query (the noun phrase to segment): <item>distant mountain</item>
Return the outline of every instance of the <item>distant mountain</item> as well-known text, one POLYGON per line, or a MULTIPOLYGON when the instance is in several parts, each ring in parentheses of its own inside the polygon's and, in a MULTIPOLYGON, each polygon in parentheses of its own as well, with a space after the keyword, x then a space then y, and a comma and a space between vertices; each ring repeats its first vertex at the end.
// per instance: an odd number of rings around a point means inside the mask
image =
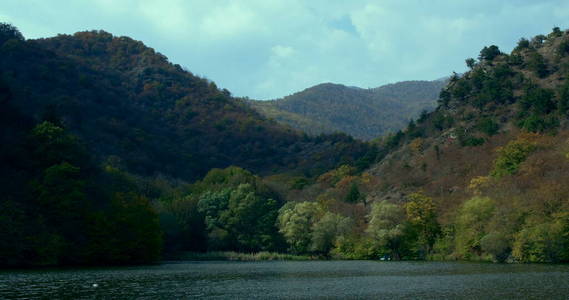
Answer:
POLYGON ((344 132, 360 139, 369 140, 400 129, 406 126, 410 119, 417 118, 423 110, 432 111, 435 107, 440 90, 446 85, 447 79, 431 81, 407 81, 381 86, 377 88, 366 89, 329 83, 320 84, 289 96, 280 99, 268 101, 249 101, 251 106, 267 117, 300 130, 313 134, 336 132, 344 132))

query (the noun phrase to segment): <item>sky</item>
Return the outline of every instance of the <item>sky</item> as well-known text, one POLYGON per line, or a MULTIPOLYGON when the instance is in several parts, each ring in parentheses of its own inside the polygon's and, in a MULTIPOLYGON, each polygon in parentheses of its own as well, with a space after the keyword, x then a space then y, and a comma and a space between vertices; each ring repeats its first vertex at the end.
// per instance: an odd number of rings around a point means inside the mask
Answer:
POLYGON ((195 74, 213 80, 220 88, 226 88, 236 96, 262 100, 279 98, 320 83, 330 82, 366 88, 407 80, 433 80, 466 70, 465 58, 478 56, 480 49, 487 45, 496 44, 502 51, 510 52, 521 37, 530 38, 538 34, 548 34, 554 26, 569 29, 569 1, 565 0, 467 0, 233 0, 1 0, 0 5, 0 22, 12 23, 28 38, 50 37, 61 33, 66 34, 88 30, 105 30, 117 36, 128 36, 143 42, 195 74))

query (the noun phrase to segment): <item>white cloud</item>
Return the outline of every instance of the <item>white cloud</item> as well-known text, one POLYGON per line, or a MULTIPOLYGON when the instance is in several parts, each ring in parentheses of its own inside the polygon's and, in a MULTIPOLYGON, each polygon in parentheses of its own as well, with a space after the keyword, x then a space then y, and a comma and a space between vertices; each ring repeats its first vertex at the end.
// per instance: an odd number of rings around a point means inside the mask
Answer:
POLYGON ((561 0, 528 1, 514 0, 496 2, 492 0, 469 1, 447 0, 420 1, 374 0, 345 1, 337 0, 122 0, 84 0, 70 1, 48 0, 2 0, 0 4, 1 20, 13 22, 28 37, 38 37, 89 29, 104 29, 116 34, 133 36, 195 73, 204 75, 237 95, 263 99, 283 96, 319 83, 329 81, 364 87, 371 87, 400 80, 421 79, 433 79, 447 75, 452 71, 464 71, 464 58, 475 57, 484 45, 496 44, 506 51, 512 48, 519 38, 547 32, 554 26, 569 27, 569 4, 561 0))
POLYGON ((271 48, 273 54, 280 58, 285 58, 289 57, 293 55, 295 51, 292 47, 279 45, 277 45, 271 48))

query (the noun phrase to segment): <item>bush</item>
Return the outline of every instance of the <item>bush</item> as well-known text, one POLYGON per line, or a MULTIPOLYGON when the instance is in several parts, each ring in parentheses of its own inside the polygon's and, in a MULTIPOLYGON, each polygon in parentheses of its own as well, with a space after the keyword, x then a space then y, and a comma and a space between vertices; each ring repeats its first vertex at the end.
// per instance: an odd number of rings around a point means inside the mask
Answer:
POLYGON ((511 175, 516 173, 519 168, 519 165, 536 149, 536 145, 527 139, 523 138, 517 138, 519 139, 510 142, 504 147, 498 149, 499 156, 494 163, 494 168, 491 173, 491 176, 499 178, 507 175, 511 175))
POLYGON ((566 39, 562 41, 558 47, 558 53, 563 56, 564 56, 569 53, 569 40, 567 39, 566 39))
POLYGON ((546 77, 549 73, 544 57, 540 54, 535 51, 530 54, 528 59, 527 64, 528 69, 534 72, 538 77, 542 78, 546 77))
POLYGON ((530 41, 524 38, 520 38, 517 45, 516 50, 526 49, 530 47, 530 41))
POLYGON ((495 122, 492 118, 482 118, 484 119, 480 119, 477 125, 477 129, 486 134, 489 136, 495 135, 498 132, 499 128, 499 124, 495 122))
POLYGON ((522 98, 519 103, 522 112, 529 111, 533 112, 537 114, 548 114, 557 109, 557 105, 554 99, 554 94, 552 90, 536 87, 531 87, 527 89, 525 94, 522 98))
POLYGON ((539 132, 546 132, 551 131, 559 127, 559 121, 556 117, 552 116, 542 116, 533 114, 523 119, 518 122, 518 126, 530 132, 536 133, 539 132))
POLYGON ((436 129, 441 130, 443 130, 452 127, 454 120, 452 116, 450 115, 446 115, 439 112, 440 113, 437 113, 433 119, 433 125, 436 129))

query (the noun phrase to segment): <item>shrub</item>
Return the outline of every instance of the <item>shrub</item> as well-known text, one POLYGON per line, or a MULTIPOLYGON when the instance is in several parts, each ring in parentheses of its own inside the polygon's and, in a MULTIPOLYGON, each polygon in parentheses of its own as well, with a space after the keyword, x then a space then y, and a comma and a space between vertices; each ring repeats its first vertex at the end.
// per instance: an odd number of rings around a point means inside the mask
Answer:
POLYGON ((545 132, 553 130, 559 127, 559 121, 556 117, 552 116, 542 116, 533 114, 523 119, 518 122, 518 126, 530 132, 536 133, 539 132, 545 132))
POLYGON ((558 49, 558 53, 563 56, 569 53, 569 40, 567 39, 565 39, 559 44, 558 49))
POLYGON ((524 38, 520 38, 520 40, 518 42, 516 49, 517 50, 525 49, 530 47, 530 41, 524 38))
POLYGON ((499 128, 499 124, 495 122, 492 118, 484 118, 479 120, 477 125, 477 129, 486 134, 489 136, 495 135, 498 132, 499 128))
POLYGON ((499 178, 508 175, 515 174, 519 168, 519 165, 536 149, 536 145, 527 139, 523 138, 517 138, 519 139, 510 142, 504 147, 498 149, 499 156, 494 163, 494 168, 491 173, 491 176, 499 178))
POLYGON ((436 129, 441 130, 452 127, 454 120, 452 116, 443 114, 441 113, 437 113, 433 119, 433 125, 436 129))
POLYGON ((538 52, 534 51, 529 56, 529 58, 527 62, 527 67, 532 71, 539 77, 542 78, 546 77, 549 73, 547 67, 544 57, 540 54, 538 52))

